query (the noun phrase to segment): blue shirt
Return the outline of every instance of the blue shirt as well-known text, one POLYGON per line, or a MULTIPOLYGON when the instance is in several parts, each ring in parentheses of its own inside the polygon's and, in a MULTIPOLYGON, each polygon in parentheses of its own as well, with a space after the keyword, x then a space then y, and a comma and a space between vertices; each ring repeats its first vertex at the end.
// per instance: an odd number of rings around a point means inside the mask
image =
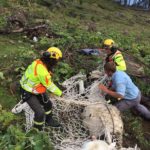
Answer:
POLYGON ((122 95, 123 97, 124 95, 124 99, 130 100, 134 99, 138 96, 139 92, 139 90, 137 86, 133 83, 131 79, 125 72, 121 71, 116 71, 112 76, 112 87, 117 93, 122 95))

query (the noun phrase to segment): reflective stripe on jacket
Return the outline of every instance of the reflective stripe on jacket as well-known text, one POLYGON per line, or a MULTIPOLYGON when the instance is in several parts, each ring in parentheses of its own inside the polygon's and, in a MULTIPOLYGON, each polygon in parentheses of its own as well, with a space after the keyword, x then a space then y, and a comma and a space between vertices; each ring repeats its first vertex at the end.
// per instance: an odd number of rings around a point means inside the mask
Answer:
POLYGON ((111 55, 109 58, 109 61, 114 61, 116 64, 116 69, 122 71, 126 71, 126 64, 124 59, 123 56, 120 51, 117 50, 114 54, 115 55, 111 55))
POLYGON ((51 92, 58 96, 60 96, 62 95, 62 91, 52 82, 50 73, 48 71, 46 67, 42 62, 42 61, 38 59, 39 60, 35 60, 32 64, 28 66, 27 71, 26 69, 25 73, 20 81, 20 83, 23 89, 29 92, 34 94, 38 94, 45 93, 46 91, 46 89, 51 92))

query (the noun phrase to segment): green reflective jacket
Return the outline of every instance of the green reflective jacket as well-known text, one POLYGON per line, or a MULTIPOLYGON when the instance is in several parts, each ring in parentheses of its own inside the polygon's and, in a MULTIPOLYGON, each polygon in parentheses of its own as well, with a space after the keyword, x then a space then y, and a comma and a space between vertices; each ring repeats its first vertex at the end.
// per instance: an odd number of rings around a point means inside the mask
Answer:
POLYGON ((53 93, 58 96, 60 96, 62 95, 62 91, 53 83, 51 79, 51 75, 48 71, 46 67, 42 62, 41 60, 35 60, 32 64, 28 66, 27 70, 26 70, 24 75, 22 77, 20 81, 21 87, 25 90, 34 94, 39 94, 47 92, 45 91, 47 90, 53 93))
POLYGON ((113 55, 109 56, 109 60, 107 61, 114 61, 116 65, 116 69, 122 71, 126 71, 126 64, 124 59, 123 56, 120 51, 116 51, 113 55))

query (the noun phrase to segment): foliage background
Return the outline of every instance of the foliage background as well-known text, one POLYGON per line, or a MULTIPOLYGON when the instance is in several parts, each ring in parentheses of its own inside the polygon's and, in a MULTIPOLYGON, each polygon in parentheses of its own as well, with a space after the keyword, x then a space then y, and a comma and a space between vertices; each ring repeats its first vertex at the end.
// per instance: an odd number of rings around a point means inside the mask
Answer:
MULTIPOLYGON (((150 66, 150 51, 149 49, 150 45, 149 41, 150 35, 150 17, 149 12, 137 11, 127 8, 122 7, 110 0, 101 0, 97 1, 93 0, 28 0, 0 0, 0 30, 12 28, 8 23, 8 17, 20 11, 25 13, 26 18, 25 27, 32 27, 38 24, 45 24, 49 26, 47 32, 52 36, 46 36, 45 33, 37 34, 38 42, 33 42, 33 36, 26 33, 27 32, 8 34, 0 34, 0 86, 0 102, 3 107, 3 111, 1 108, 0 122, 1 126, 0 135, 0 141, 1 149, 13 149, 17 150, 22 149, 45 149, 39 146, 45 145, 48 149, 52 147, 48 143, 47 135, 44 133, 36 133, 35 131, 28 134, 24 133, 23 127, 20 122, 24 122, 22 114, 19 119, 10 113, 11 108, 14 106, 19 99, 19 95, 12 95, 10 88, 10 84, 19 80, 26 67, 35 59, 39 57, 41 52, 51 46, 58 46, 63 52, 64 56, 64 60, 60 62, 58 66, 54 71, 54 81, 59 85, 61 82, 80 71, 87 73, 93 70, 103 61, 98 58, 93 56, 84 56, 79 54, 78 50, 85 48, 100 48, 103 40, 107 38, 113 38, 117 43, 119 47, 124 49, 124 53, 129 53, 142 61, 147 65, 150 66), (39 144, 35 144, 39 138, 47 139, 39 142, 39 144)), ((130 135, 128 132, 135 134, 135 139, 134 143, 138 143, 141 146, 146 150, 150 144, 145 133, 146 132, 142 125, 139 128, 141 121, 139 117, 135 117, 130 112, 124 116, 129 118, 128 123, 131 130, 126 129, 125 140, 129 141, 128 139, 130 135)), ((141 81, 140 79, 134 78, 135 81, 145 95, 150 96, 150 86, 141 81)), ((145 68, 148 77, 150 72, 149 68, 145 68)), ((125 142, 126 146, 132 145, 133 143, 129 143, 125 142)))

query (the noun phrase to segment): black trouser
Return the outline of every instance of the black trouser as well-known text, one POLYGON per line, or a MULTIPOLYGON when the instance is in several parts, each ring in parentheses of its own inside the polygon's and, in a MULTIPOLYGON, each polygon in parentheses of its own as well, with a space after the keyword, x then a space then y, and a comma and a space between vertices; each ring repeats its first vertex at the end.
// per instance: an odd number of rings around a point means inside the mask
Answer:
POLYGON ((32 95, 27 101, 27 102, 33 111, 34 111, 35 115, 34 121, 37 122, 44 122, 45 116, 48 111, 48 114, 46 115, 50 114, 50 112, 52 108, 52 104, 50 100, 49 100, 47 95, 45 94, 41 94, 43 95, 36 95, 38 96, 32 95))
POLYGON ((52 103, 49 99, 48 95, 46 93, 37 95, 35 95, 26 91, 22 89, 21 88, 21 93, 23 101, 26 101, 34 112, 35 113, 34 120, 34 124, 41 126, 43 125, 45 120, 45 116, 50 115, 51 115, 52 103))

